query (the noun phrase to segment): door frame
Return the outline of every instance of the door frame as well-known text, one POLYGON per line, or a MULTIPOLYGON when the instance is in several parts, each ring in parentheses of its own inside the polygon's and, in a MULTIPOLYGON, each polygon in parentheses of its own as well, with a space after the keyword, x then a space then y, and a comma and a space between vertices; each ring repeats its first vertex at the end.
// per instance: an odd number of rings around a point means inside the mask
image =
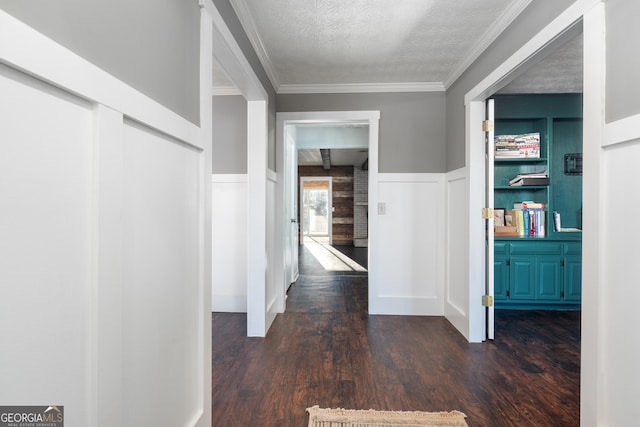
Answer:
MULTIPOLYGON (((332 188, 332 176, 300 176, 299 182, 298 201, 298 206, 301 207, 300 213, 301 213, 300 217, 303 218, 302 214, 304 207, 303 199, 304 187, 304 183, 308 181, 324 181, 328 182, 328 207, 327 218, 328 222, 327 226, 328 230, 329 244, 332 245, 332 218, 333 214, 332 209, 333 205, 332 188)), ((301 234, 300 232, 301 239, 300 243, 304 245, 304 223, 301 223, 301 234)))
MULTIPOLYGON (((247 101, 247 142, 248 146, 247 165, 248 180, 247 231, 247 336, 264 337, 275 316, 268 308, 267 293, 267 278, 281 273, 276 268, 277 262, 267 264, 267 257, 277 258, 278 250, 283 244, 276 240, 274 253, 266 254, 273 245, 267 245, 266 235, 267 231, 267 178, 270 174, 268 168, 268 109, 269 95, 239 46, 218 10, 211 0, 200 0, 200 4, 208 14, 212 23, 212 36, 208 39, 203 39, 201 45, 204 51, 201 56, 211 55, 234 83, 247 101)), ((201 87, 203 99, 211 105, 212 86, 201 87)), ((207 122, 211 122, 212 118, 203 117, 207 122)))
MULTIPOLYGON (((482 127, 485 111, 485 100, 517 77, 525 69, 562 43, 579 33, 584 16, 600 3, 600 0, 588 0, 574 3, 515 53, 501 64, 465 95, 465 162, 469 185, 469 232, 468 297, 466 320, 467 324, 458 323, 457 326, 470 342, 482 342, 486 336, 486 321, 485 310, 481 303, 485 288, 487 276, 485 250, 486 243, 484 225, 480 213, 485 204, 486 188, 484 142, 484 133, 482 127)), ((589 60, 589 55, 584 54, 584 69, 597 69, 600 65, 589 60)), ((588 37, 588 31, 596 31, 586 24, 583 26, 584 38, 588 37)), ((591 90, 590 82, 584 81, 584 94, 591 90)), ((584 121, 589 122, 585 114, 584 121)))
MULTIPOLYGON (((315 124, 319 125, 328 124, 368 124, 369 132, 368 145, 369 155, 368 188, 369 192, 368 217, 368 231, 369 243, 368 248, 369 270, 369 313, 375 314, 376 307, 380 305, 378 295, 379 266, 377 249, 379 244, 377 210, 378 198, 378 148, 380 111, 318 111, 314 112, 277 112, 276 117, 276 151, 280 154, 276 161, 288 168, 286 160, 288 150, 297 150, 296 144, 287 144, 286 137, 287 133, 286 128, 304 124, 315 124)), ((289 172, 280 169, 278 173, 278 179, 276 195, 276 217, 281 219, 283 234, 279 240, 288 241, 284 233, 292 228, 287 226, 290 219, 286 215, 286 205, 291 200, 292 194, 287 194, 285 180, 281 177, 289 172)), ((276 303, 279 312, 284 312, 285 306, 286 292, 290 284, 284 279, 277 287, 276 303)), ((284 265, 287 260, 283 258, 283 269, 289 269, 290 265, 284 265)))
POLYGON ((583 52, 583 70, 584 74, 583 93, 583 145, 585 164, 583 179, 583 188, 590 188, 590 197, 583 199, 584 212, 595 212, 584 218, 583 245, 581 356, 581 419, 588 420, 593 424, 603 417, 601 403, 603 399, 601 379, 603 363, 601 321, 603 306, 601 296, 603 292, 600 286, 602 270, 599 254, 601 243, 602 218, 596 213, 601 211, 600 175, 601 149, 605 132, 604 107, 605 95, 606 45, 604 39, 606 31, 605 2, 601 0, 586 0, 575 2, 520 49, 465 95, 465 136, 466 172, 469 184, 468 214, 469 220, 468 308, 467 325, 461 325, 461 332, 466 326, 467 338, 472 342, 480 342, 485 334, 482 308, 479 302, 484 285, 480 279, 485 277, 483 269, 484 253, 484 232, 482 222, 477 220, 484 198, 485 184, 484 179, 481 123, 483 112, 483 100, 510 81, 528 60, 532 59, 578 23, 582 23, 584 45, 590 47, 583 52))

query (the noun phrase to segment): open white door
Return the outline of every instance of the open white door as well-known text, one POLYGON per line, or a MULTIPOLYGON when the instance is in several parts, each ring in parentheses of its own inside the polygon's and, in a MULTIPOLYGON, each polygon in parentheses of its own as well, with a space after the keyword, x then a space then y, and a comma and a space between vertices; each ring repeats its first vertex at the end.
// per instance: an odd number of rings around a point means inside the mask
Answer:
POLYGON ((285 183, 285 216, 286 220, 285 245, 285 269, 286 279, 284 284, 285 288, 285 295, 291 284, 297 280, 299 274, 298 267, 298 248, 299 244, 298 223, 298 195, 297 162, 297 151, 295 145, 295 127, 287 126, 284 130, 285 136, 284 136, 287 147, 285 151, 285 159, 286 165, 284 169, 285 183))
MULTIPOLYGON (((492 214, 487 220, 486 225, 486 269, 485 295, 487 295, 486 320, 486 338, 493 340, 495 331, 494 320, 494 258, 494 219, 492 214)), ((486 168, 486 202, 485 206, 493 208, 494 202, 494 99, 486 99, 485 121, 490 125, 485 126, 486 168)))

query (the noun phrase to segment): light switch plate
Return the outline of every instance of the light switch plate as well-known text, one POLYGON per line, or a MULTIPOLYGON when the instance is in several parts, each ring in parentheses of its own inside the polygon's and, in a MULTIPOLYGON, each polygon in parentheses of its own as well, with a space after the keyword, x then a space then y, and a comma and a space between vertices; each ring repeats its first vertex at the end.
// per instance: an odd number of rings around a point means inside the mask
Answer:
POLYGON ((386 203, 384 202, 379 202, 378 205, 378 214, 381 215, 385 215, 386 213, 386 203))

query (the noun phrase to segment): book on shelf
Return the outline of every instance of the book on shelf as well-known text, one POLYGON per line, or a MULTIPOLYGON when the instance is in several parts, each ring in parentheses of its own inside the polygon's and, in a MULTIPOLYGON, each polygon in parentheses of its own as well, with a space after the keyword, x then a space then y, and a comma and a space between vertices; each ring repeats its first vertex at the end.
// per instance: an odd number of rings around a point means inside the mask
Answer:
POLYGON ((540 132, 532 133, 514 135, 496 135, 494 138, 494 152, 496 158, 540 158, 540 132))
POLYGON ((553 219, 554 231, 557 232, 582 232, 582 230, 578 228, 563 228, 561 225, 561 217, 559 212, 555 211, 553 213, 553 219))
POLYGON ((549 185, 550 181, 548 177, 546 178, 532 178, 524 177, 515 182, 511 184, 508 185, 513 186, 542 186, 549 185))
POLYGON ((508 181, 508 186, 515 186, 538 185, 549 185, 549 180, 548 173, 545 171, 541 172, 538 172, 522 174, 519 174, 515 176, 508 181))
POLYGON ((519 210, 529 208, 543 208, 545 207, 544 203, 532 201, 524 201, 520 202, 514 203, 514 209, 519 210))

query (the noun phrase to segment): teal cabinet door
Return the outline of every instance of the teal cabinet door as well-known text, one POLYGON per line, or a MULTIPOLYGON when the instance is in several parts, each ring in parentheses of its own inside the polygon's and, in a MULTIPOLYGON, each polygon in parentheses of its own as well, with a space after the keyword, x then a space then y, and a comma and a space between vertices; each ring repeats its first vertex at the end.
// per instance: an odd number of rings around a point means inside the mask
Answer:
POLYGON ((582 257, 579 255, 565 255, 564 279, 565 291, 564 297, 565 301, 577 302, 581 301, 582 268, 582 257))
POLYGON ((510 275, 509 279, 510 295, 510 300, 531 300, 535 298, 535 262, 534 257, 528 256, 511 256, 509 269, 510 275))
POLYGON ((535 297, 537 300, 556 301, 561 301, 562 285, 562 268, 560 256, 554 255, 539 255, 535 257, 536 261, 536 288, 535 297))
POLYGON ((494 243, 494 299, 497 300, 503 301, 508 299, 509 279, 508 254, 507 244, 503 243, 494 243))
POLYGON ((563 276, 564 286, 564 301, 573 303, 581 301, 582 279, 582 246, 581 242, 573 242, 571 243, 566 243, 563 248, 564 260, 564 272, 563 276))

